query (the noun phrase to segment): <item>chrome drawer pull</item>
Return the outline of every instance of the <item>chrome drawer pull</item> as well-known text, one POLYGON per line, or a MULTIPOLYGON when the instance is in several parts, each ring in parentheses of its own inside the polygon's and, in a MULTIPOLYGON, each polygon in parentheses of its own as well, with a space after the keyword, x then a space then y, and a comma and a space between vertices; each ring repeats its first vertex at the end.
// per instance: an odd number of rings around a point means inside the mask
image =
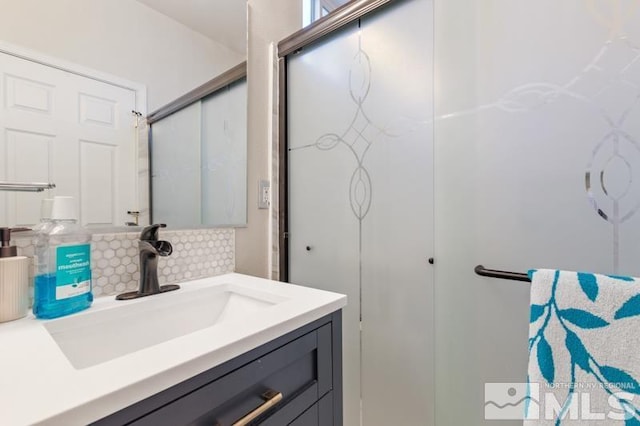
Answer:
POLYGON ((255 409, 231 425, 233 426, 245 426, 262 414, 275 405, 283 399, 282 393, 271 390, 268 390, 262 394, 262 398, 266 401, 255 409))

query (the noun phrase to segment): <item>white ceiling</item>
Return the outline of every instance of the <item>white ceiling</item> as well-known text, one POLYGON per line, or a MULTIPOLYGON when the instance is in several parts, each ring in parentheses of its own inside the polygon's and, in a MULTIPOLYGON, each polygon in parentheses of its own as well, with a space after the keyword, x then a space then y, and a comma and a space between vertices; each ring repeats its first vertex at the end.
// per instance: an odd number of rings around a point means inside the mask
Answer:
POLYGON ((246 10, 247 4, 245 0, 137 0, 140 2, 217 42, 246 56, 246 10))

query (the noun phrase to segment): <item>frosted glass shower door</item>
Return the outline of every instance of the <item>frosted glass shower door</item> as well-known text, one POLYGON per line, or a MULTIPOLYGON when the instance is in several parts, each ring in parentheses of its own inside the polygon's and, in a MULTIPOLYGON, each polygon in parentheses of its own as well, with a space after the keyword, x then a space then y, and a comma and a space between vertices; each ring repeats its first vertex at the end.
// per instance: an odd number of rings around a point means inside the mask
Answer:
POLYGON ((432 2, 428 0, 410 0, 396 2, 288 58, 289 226, 289 280, 294 283, 345 293, 349 303, 344 312, 344 382, 345 426, 359 426, 361 408, 363 426, 404 424, 431 426, 434 418, 433 396, 434 368, 433 341, 433 268, 427 260, 433 255, 433 156, 432 109, 433 95, 432 2))
POLYGON ((165 223, 172 227, 179 228, 184 228, 201 223, 201 174, 200 170, 201 156, 201 124, 202 120, 201 105, 197 102, 153 124, 152 129, 152 147, 151 151, 152 177, 152 209, 154 221, 165 223))
POLYGON ((232 83, 152 124, 151 164, 152 168, 152 216, 154 221, 167 223, 170 227, 185 228, 207 226, 243 226, 247 220, 247 118, 246 107, 247 83, 245 78, 232 83))
POLYGON ((246 169, 247 159, 247 145, 246 141, 247 123, 247 83, 244 79, 204 99, 202 105, 202 224, 216 226, 246 224, 247 218, 247 173, 246 169))
POLYGON ((632 1, 541 0, 537 1, 487 0, 444 0, 437 3, 435 47, 437 92, 435 98, 436 208, 436 305, 437 425, 522 425, 522 421, 484 420, 489 401, 499 404, 524 400, 522 393, 495 395, 484 395, 485 383, 519 383, 527 380, 529 287, 526 283, 475 276, 474 266, 521 272, 534 268, 555 268, 611 274, 640 275, 640 64, 640 3, 632 1))

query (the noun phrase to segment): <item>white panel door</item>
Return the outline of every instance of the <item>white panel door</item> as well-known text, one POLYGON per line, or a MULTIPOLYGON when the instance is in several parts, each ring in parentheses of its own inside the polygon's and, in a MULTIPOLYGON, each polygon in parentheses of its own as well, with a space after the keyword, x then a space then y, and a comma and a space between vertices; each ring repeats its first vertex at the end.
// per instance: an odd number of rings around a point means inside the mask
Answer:
POLYGON ((72 75, 72 79, 76 111, 76 149, 79 153, 80 177, 80 211, 83 224, 90 226, 108 225, 123 226, 131 218, 126 214, 127 210, 135 210, 137 205, 136 195, 137 179, 137 148, 135 144, 135 131, 133 118, 131 112, 135 107, 135 92, 93 80, 72 75))
POLYGON ((126 211, 137 208, 136 189, 137 184, 135 135, 131 113, 135 106, 135 92, 6 54, 0 54, 0 166, 0 180, 27 182, 54 182, 56 189, 37 194, 31 193, 0 193, 0 223, 16 226, 31 226, 39 221, 40 199, 56 195, 70 195, 76 197, 81 224, 88 226, 122 226, 128 218, 126 211))
MULTIPOLYGON (((59 96, 60 86, 66 77, 62 71, 21 60, 0 53, 0 160, 0 180, 20 181, 53 182, 54 143, 59 139, 67 139, 71 137, 63 121, 56 117, 70 112, 69 99, 59 96)), ((40 193, 20 193, 0 192, 0 224, 11 226, 31 225, 39 221, 39 207, 41 199, 54 194, 40 193)))

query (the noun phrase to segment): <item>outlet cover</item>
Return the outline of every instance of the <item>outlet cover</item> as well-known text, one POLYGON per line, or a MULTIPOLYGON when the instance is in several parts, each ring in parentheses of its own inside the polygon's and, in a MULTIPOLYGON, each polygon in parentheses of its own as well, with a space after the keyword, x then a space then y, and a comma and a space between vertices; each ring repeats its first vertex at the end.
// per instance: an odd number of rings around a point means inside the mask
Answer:
POLYGON ((268 209, 270 205, 270 182, 267 180, 259 180, 258 201, 258 209, 268 209))

